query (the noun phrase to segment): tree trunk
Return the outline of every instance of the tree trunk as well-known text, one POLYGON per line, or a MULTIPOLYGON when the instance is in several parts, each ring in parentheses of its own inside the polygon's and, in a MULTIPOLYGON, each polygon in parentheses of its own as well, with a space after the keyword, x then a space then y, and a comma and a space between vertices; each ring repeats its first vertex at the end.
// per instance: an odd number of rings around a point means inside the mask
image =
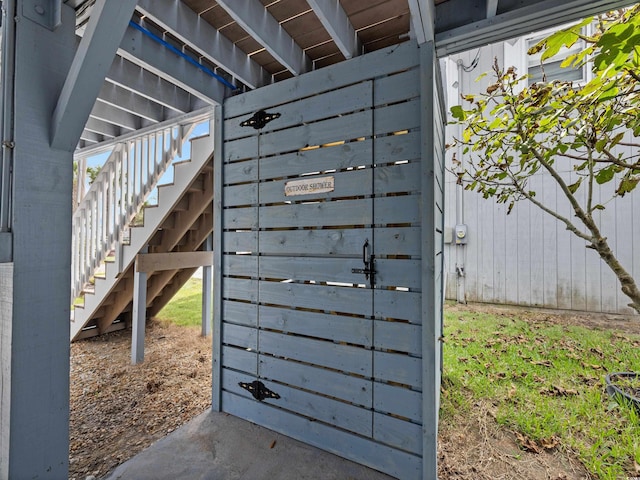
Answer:
POLYGON ((621 287, 621 291, 633 301, 627 305, 636 311, 636 313, 640 313, 640 292, 633 277, 627 272, 617 259, 608 244, 606 238, 600 236, 595 239, 589 247, 597 251, 602 259, 611 269, 619 280, 621 287))

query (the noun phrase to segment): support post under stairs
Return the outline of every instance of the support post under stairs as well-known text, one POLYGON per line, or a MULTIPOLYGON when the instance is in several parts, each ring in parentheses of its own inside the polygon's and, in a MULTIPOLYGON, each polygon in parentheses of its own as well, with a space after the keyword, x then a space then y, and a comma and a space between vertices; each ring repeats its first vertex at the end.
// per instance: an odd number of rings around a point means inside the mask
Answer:
MULTIPOLYGON (((131 357, 131 363, 135 365, 143 362, 144 358, 144 345, 146 314, 147 274, 146 271, 139 271, 137 260, 135 264, 134 279, 133 306, 132 319, 132 334, 131 357)), ((147 253, 149 247, 144 247, 140 253, 147 253)))

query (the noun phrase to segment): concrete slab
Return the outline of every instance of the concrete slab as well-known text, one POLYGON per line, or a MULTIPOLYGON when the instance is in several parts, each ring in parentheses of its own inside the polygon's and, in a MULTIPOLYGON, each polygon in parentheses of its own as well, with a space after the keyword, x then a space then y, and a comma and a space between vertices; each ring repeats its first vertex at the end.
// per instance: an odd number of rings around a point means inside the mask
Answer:
POLYGON ((305 444, 278 433, 227 414, 207 411, 117 468, 104 480, 301 480, 305 479, 348 480, 391 480, 392 477, 305 444))

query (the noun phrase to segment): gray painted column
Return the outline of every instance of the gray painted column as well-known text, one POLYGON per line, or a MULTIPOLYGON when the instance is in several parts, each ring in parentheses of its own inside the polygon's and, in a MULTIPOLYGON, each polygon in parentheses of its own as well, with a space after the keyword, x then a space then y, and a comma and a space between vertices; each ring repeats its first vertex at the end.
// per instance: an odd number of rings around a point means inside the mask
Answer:
POLYGON ((422 139, 422 283, 422 363, 423 404, 422 413, 423 435, 423 479, 437 479, 437 445, 441 356, 442 314, 442 274, 443 270, 442 257, 442 236, 437 233, 442 232, 443 224, 442 216, 444 195, 440 187, 444 173, 444 146, 439 140, 444 138, 443 132, 442 107, 439 101, 442 97, 442 90, 437 78, 439 74, 433 41, 420 44, 421 94, 422 113, 421 117, 422 139))
MULTIPOLYGON (((207 336, 211 333, 212 313, 212 265, 202 266, 202 336, 207 336)), ((205 242, 205 251, 212 251, 213 239, 213 235, 210 235, 205 242)))
POLYGON ((214 171, 213 180, 214 184, 213 219, 213 234, 214 268, 213 282, 215 289, 213 293, 212 344, 212 411, 221 411, 221 389, 222 335, 221 329, 222 325, 223 306, 222 285, 222 252, 224 247, 222 242, 223 218, 223 165, 224 154, 223 105, 215 106, 213 123, 214 143, 214 171))
MULTIPOLYGON (((137 271, 137 260, 136 262, 134 276, 133 300, 132 315, 132 333, 131 356, 131 363, 135 365, 143 362, 144 358, 144 348, 146 316, 147 290, 147 273, 137 271)), ((139 253, 147 253, 148 248, 144 247, 139 253)))
MULTIPOLYGON (((33 3, 19 0, 16 4, 15 15, 3 16, 3 29, 15 24, 15 94, 5 99, 5 108, 10 106, 10 98, 14 99, 13 135, 3 137, 2 142, 12 142, 12 220, 11 231, 13 250, 11 261, 0 264, 0 344, 1 366, 0 421, 0 478, 59 479, 68 477, 69 427, 69 349, 72 176, 72 152, 50 149, 51 116, 75 52, 75 17, 73 9, 59 2, 43 2, 44 9, 61 8, 62 24, 52 30, 23 15, 28 13, 33 18, 33 3)), ((4 9, 13 7, 13 2, 4 2, 4 9)))

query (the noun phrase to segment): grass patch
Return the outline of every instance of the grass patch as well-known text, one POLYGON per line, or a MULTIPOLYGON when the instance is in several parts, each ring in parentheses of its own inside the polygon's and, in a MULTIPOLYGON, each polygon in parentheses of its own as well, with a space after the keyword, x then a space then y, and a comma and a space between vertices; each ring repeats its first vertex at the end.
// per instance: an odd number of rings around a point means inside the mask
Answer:
POLYGON ((443 419, 455 424, 455 415, 464 414, 479 398, 495 405, 497 423, 515 432, 524 449, 563 448, 574 452, 590 473, 602 479, 613 479, 640 476, 640 417, 634 409, 616 404, 605 392, 605 376, 607 372, 640 371, 640 336, 614 330, 595 330, 579 326, 559 325, 549 321, 529 319, 525 321, 508 315, 465 312, 448 312, 445 308, 445 333, 443 391, 441 414, 443 419))
POLYGON ((160 320, 168 321, 179 326, 201 326, 202 322, 202 280, 198 278, 190 278, 171 300, 156 316, 160 320))

